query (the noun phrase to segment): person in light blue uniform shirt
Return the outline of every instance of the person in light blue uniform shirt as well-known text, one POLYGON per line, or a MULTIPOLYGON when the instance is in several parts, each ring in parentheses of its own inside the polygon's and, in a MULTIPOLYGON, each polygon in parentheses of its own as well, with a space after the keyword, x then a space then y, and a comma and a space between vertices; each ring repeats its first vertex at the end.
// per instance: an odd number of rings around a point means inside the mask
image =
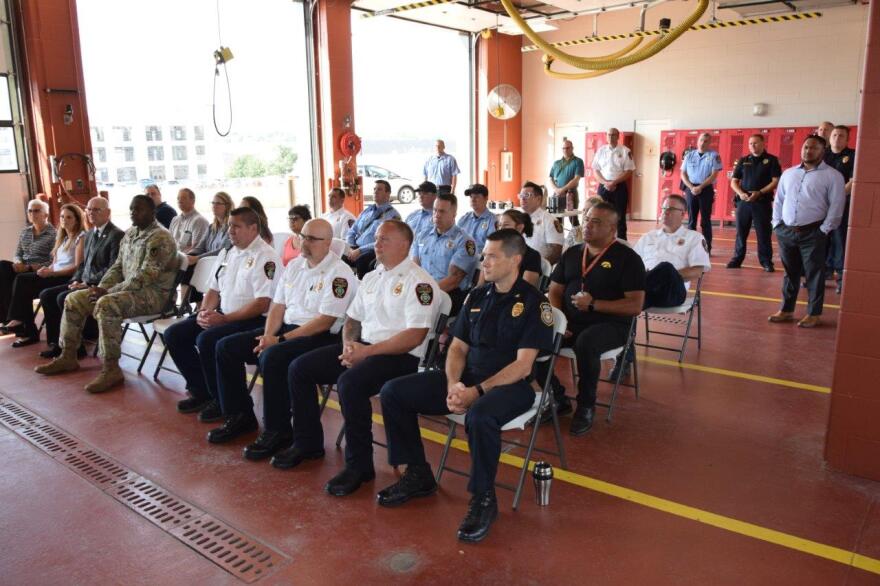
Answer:
POLYGON ((497 228, 497 217, 487 209, 488 193, 487 187, 481 184, 473 184, 465 190, 464 195, 470 198, 472 210, 458 220, 457 225, 474 238, 477 251, 482 251, 488 235, 494 232, 497 228))
POLYGON ((454 193, 457 180, 457 176, 460 172, 457 162, 453 156, 445 153, 445 145, 444 141, 438 139, 435 144, 435 154, 430 157, 426 162, 423 168, 424 181, 432 182, 436 185, 451 185, 451 193, 454 193))
POLYGON ((416 191, 418 194, 421 208, 413 212, 407 216, 406 222, 412 230, 416 241, 422 233, 433 228, 433 207, 434 201, 437 195, 437 186, 431 182, 427 181, 420 184, 416 191))
POLYGON ((363 276, 374 268, 375 255, 374 246, 377 228, 385 221, 389 219, 401 219, 400 214, 390 204, 391 188, 387 181, 379 179, 375 181, 374 190, 374 203, 364 209, 348 232, 346 240, 352 250, 343 258, 355 269, 359 278, 363 279, 363 276))
POLYGON ((709 149, 711 137, 709 133, 702 133, 698 140, 698 148, 690 151, 684 156, 681 169, 681 180, 684 185, 688 207, 689 222, 688 229, 696 230, 697 220, 699 216, 702 231, 710 253, 712 246, 712 233, 711 216, 715 193, 714 188, 714 182, 722 166, 720 155, 716 151, 709 149))
POLYGON ((423 233, 416 241, 411 250, 410 256, 435 279, 442 290, 449 294, 452 301, 451 315, 457 314, 468 291, 471 287, 477 262, 477 250, 475 240, 461 228, 454 223, 457 209, 457 199, 455 195, 443 193, 438 195, 434 203, 434 211, 433 215, 434 229, 423 233))

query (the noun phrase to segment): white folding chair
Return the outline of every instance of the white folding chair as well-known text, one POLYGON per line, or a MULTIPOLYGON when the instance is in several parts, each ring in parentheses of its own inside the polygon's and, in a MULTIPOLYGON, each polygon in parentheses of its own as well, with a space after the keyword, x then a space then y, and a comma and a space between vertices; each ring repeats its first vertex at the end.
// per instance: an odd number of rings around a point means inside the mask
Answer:
MULTIPOLYGON (((190 287, 194 290, 204 295, 208 291, 210 282, 216 266, 217 257, 207 257, 199 260, 193 272, 190 282, 190 287)), ((164 334, 168 327, 179 321, 187 318, 180 316, 172 316, 153 321, 153 339, 157 337, 163 343, 163 350, 153 375, 154 380, 158 381, 158 377, 161 370, 166 370, 171 372, 180 373, 178 371, 163 365, 168 352, 167 346, 164 345, 164 334)))
POLYGON ((538 287, 539 291, 545 292, 549 289, 550 277, 552 270, 552 266, 550 262, 545 258, 541 256, 541 277, 539 278, 538 287))
POLYGON ((342 256, 347 254, 350 250, 349 244, 343 240, 339 238, 333 238, 331 243, 330 250, 337 256, 341 258, 342 256))
MULTIPOLYGON (((513 510, 517 510, 532 453, 536 451, 559 456, 562 469, 567 469, 565 453, 551 388, 551 381, 554 370, 556 359, 559 354, 562 338, 567 326, 567 319, 560 310, 553 308, 554 326, 554 340, 552 353, 538 360, 549 360, 549 367, 540 392, 536 393, 532 407, 503 426, 501 432, 517 429, 524 430, 530 421, 534 419, 533 427, 528 445, 515 441, 501 439, 505 443, 526 448, 525 454, 517 485, 513 486, 496 481, 496 486, 514 491, 513 510), (535 446, 540 423, 539 414, 547 408, 552 409, 554 430, 558 451, 548 450, 535 446)), ((455 435, 456 428, 465 424, 466 415, 450 414, 446 416, 449 426, 449 430, 435 479, 439 483, 445 469, 468 478, 469 473, 446 466, 450 448, 455 435)))
POLYGON ((177 294, 177 289, 184 277, 189 264, 188 257, 183 253, 177 252, 178 264, 178 270, 166 301, 159 313, 131 317, 123 320, 123 330, 121 339, 123 339, 131 326, 136 324, 147 342, 147 346, 141 357, 123 352, 122 354, 136 359, 140 357, 140 362, 136 373, 140 374, 157 335, 154 329, 152 336, 148 336, 144 325, 152 324, 157 320, 174 314, 177 294))
POLYGON ((278 255, 283 258, 284 249, 286 242, 290 238, 291 234, 290 232, 273 232, 273 247, 278 255))
MULTIPOLYGON (((638 367, 637 360, 633 351, 633 358, 632 369, 634 384, 623 382, 624 362, 621 362, 621 368, 616 368, 616 375, 614 366, 611 367, 609 378, 599 378, 600 381, 611 383, 613 387, 611 397, 608 403, 597 402, 596 405, 606 407, 608 411, 606 421, 610 423, 616 397, 620 386, 626 386, 634 389, 637 400, 639 396, 638 367)), ((615 366, 618 361, 625 361, 626 354, 634 347, 638 320, 636 316, 632 321, 625 345, 606 351, 600 355, 600 362, 613 361, 615 366)), ((561 358, 570 359, 573 384, 577 387, 580 374, 578 371, 575 351, 571 348, 562 348, 559 354, 561 358)))
POLYGON ((645 347, 671 351, 679 353, 678 362, 682 362, 688 340, 697 340, 698 349, 701 349, 702 330, 701 307, 701 287, 704 274, 701 274, 697 282, 694 294, 686 298, 685 302, 681 305, 673 307, 650 307, 645 309, 642 314, 645 322, 645 343, 637 343, 637 345, 645 347), (654 345, 650 344, 650 336, 652 334, 671 337, 682 338, 681 347, 654 345), (650 320, 658 321, 668 324, 685 326, 684 334, 679 334, 650 329, 650 320), (697 336, 690 335, 692 324, 696 315, 697 336), (669 317, 682 314, 685 318, 669 317))

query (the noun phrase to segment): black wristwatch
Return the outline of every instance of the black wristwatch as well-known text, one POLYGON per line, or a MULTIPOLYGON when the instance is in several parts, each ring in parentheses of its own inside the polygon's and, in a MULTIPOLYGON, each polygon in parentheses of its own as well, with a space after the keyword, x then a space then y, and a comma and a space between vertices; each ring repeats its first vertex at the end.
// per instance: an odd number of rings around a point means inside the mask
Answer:
POLYGON ((476 384, 475 387, 479 395, 479 396, 483 396, 485 394, 485 390, 483 388, 481 384, 476 384))
POLYGON ((588 304, 587 311, 590 312, 594 312, 595 310, 594 301, 592 301, 588 304))
POLYGON ((276 343, 281 343, 286 340, 285 339, 283 336, 283 334, 276 335, 277 341, 276 343))

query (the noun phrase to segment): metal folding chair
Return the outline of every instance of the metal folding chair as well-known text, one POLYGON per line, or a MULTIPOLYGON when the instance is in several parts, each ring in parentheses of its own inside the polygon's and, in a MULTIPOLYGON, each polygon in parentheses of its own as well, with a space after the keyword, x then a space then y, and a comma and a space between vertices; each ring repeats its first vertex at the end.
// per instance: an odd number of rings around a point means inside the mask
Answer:
MULTIPOLYGON (((503 443, 526 448, 525 454, 517 485, 513 486, 496 481, 496 486, 514 491, 513 510, 517 510, 532 453, 536 451, 560 457, 562 469, 567 469, 566 457, 551 387, 551 382, 556 360, 559 354, 562 338, 567 326, 567 319, 562 312, 554 308, 554 342, 552 354, 542 358, 549 361, 548 373, 544 381, 540 392, 536 393, 532 407, 503 426, 501 432, 517 429, 524 430, 531 420, 535 419, 528 444, 502 439, 503 443), (547 408, 552 410, 554 432, 558 451, 546 450, 535 445, 540 425, 538 415, 547 408)), ((465 415, 450 414, 446 416, 449 426, 449 430, 443 450, 435 481, 440 482, 444 469, 468 478, 470 473, 447 466, 448 454, 458 426, 465 424, 465 415)))
MULTIPOLYGON (((611 397, 608 403, 597 402, 596 404, 609 409, 605 420, 610 423, 615 401, 620 386, 633 387, 637 400, 639 396, 638 367, 637 360, 633 351, 633 384, 623 382, 624 367, 616 369, 616 376, 607 378, 600 378, 599 380, 613 385, 611 397)), ((627 353, 634 347, 637 328, 638 318, 634 317, 632 321, 626 344, 620 347, 609 350, 600 355, 600 361, 604 362, 609 360, 618 361, 624 361, 627 353)), ((579 376, 575 351, 571 348, 562 348, 559 353, 560 357, 570 360, 573 383, 577 388, 579 376)), ((611 375, 615 373, 614 367, 611 368, 611 375)))
POLYGON ((682 362, 688 340, 696 340, 699 350, 701 346, 702 330, 701 307, 701 289, 703 273, 697 281, 694 295, 687 297, 683 304, 675 307, 650 307, 645 309, 642 314, 645 322, 645 343, 637 343, 637 345, 645 347, 671 351, 679 353, 678 362, 682 362), (654 345, 650 344, 650 336, 651 334, 682 338, 681 347, 654 345), (679 334, 650 329, 650 320, 659 321, 669 324, 685 326, 684 334, 679 334), (690 335, 691 329, 695 315, 697 324, 697 336, 690 335), (687 318, 685 319, 668 316, 683 315, 687 318))
POLYGON ((550 277, 552 270, 552 266, 549 261, 545 258, 541 256, 541 275, 538 282, 538 289, 543 292, 546 293, 549 288, 550 281, 550 277))

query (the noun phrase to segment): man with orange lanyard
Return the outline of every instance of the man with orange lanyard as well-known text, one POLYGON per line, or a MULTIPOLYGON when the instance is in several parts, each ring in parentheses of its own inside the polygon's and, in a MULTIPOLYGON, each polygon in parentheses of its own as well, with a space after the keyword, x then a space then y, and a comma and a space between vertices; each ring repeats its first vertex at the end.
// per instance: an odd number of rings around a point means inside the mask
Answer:
POLYGON ((569 432, 576 436, 586 434, 592 427, 596 398, 596 390, 600 373, 600 357, 603 352, 626 344, 632 321, 642 310, 645 294, 645 270, 641 258, 630 248, 616 240, 617 227, 619 216, 614 206, 606 201, 594 206, 585 217, 584 242, 566 250, 550 277, 549 299, 552 305, 564 311, 568 319, 568 330, 564 344, 574 347, 579 372, 577 404, 569 432))

